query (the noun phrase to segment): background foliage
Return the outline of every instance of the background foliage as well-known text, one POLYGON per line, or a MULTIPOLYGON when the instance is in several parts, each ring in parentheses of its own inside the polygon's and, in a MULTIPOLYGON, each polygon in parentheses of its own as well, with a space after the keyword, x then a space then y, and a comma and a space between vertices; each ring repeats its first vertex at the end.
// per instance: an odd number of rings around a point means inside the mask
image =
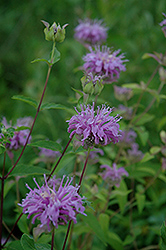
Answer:
MULTIPOLYGON (((139 0, 116 0, 112 1, 108 0, 63 0, 50 1, 41 0, 7 1, 1 1, 0 8, 0 84, 1 88, 0 95, 0 116, 6 116, 8 120, 26 116, 35 116, 35 110, 27 104, 11 99, 15 95, 24 95, 39 100, 41 94, 46 73, 46 65, 41 63, 34 64, 30 63, 34 58, 47 57, 50 50, 48 43, 44 40, 43 25, 39 20, 45 20, 52 24, 55 20, 62 25, 68 22, 69 26, 66 29, 66 38, 63 44, 57 45, 61 55, 61 59, 56 65, 51 75, 44 102, 60 103, 68 107, 73 107, 75 94, 72 88, 81 89, 80 78, 83 74, 76 69, 82 64, 82 57, 85 53, 83 46, 73 39, 74 29, 80 19, 87 17, 103 19, 109 29, 108 34, 107 45, 116 49, 121 49, 129 60, 126 72, 122 73, 118 84, 146 82, 158 64, 154 59, 141 60, 144 53, 151 52, 165 53, 165 39, 158 23, 162 21, 162 14, 166 9, 166 0, 153 0, 149 1, 139 0)), ((94 216, 87 222, 84 218, 82 230, 78 223, 75 227, 75 239, 87 231, 94 231, 98 237, 94 238, 93 250, 102 249, 123 249, 120 241, 126 241, 125 249, 133 249, 133 245, 130 245, 134 237, 137 238, 138 249, 142 249, 149 245, 157 245, 159 241, 160 228, 165 218, 166 209, 165 204, 166 200, 165 191, 166 182, 163 175, 163 180, 158 179, 152 187, 146 192, 146 203, 143 196, 139 196, 138 207, 134 207, 132 220, 133 230, 133 237, 126 237, 126 230, 129 230, 130 216, 125 209, 124 205, 128 195, 116 203, 112 200, 110 214, 100 214, 97 221, 94 216), (105 242, 97 229, 98 222, 104 233, 107 231, 107 216, 112 216, 113 211, 117 211, 119 204, 121 208, 121 213, 111 219, 110 234, 103 236, 109 239, 109 245, 105 247, 105 242), (122 239, 116 239, 117 235, 122 239)), ((34 139, 43 138, 48 138, 55 141, 60 138, 64 144, 68 139, 66 119, 70 118, 70 114, 62 110, 46 110, 40 113, 33 132, 34 139)), ((160 106, 157 101, 149 113, 156 118, 146 124, 146 130, 150 137, 146 144, 138 138, 139 147, 144 153, 153 145, 161 145, 159 132, 166 127, 165 109, 166 99, 160 99, 160 106)), ((141 189, 144 180, 149 180, 156 174, 161 164, 155 156, 151 161, 144 163, 139 167, 145 168, 146 175, 141 172, 139 177, 134 166, 128 169, 131 177, 136 178, 137 190, 141 189), (143 178, 141 183, 140 178, 143 178)), ((16 199, 15 190, 13 190, 5 201, 4 215, 6 224, 11 228, 16 218, 16 213, 14 204, 16 199)), ((113 84, 105 86, 98 102, 106 102, 115 107, 120 103, 114 98, 113 84)), ((27 191, 25 187, 25 181, 29 183, 29 186, 33 186, 32 178, 29 176, 18 181, 21 188, 20 196, 24 196, 27 191)), ((72 172, 72 167, 68 167, 70 161, 72 166, 74 158, 72 154, 69 158, 64 159, 62 172, 68 173, 72 172)), ((35 152, 28 148, 21 163, 31 162, 36 157, 35 152)), ((153 97, 145 92, 140 109, 146 108, 153 97)), ((62 228, 57 232, 56 245, 60 246, 66 229, 62 228)), ((159 78, 157 74, 152 81, 150 87, 157 90, 159 84, 159 78)), ((135 91, 135 96, 130 102, 131 106, 137 103, 139 92, 135 91)), ((123 190, 132 183, 122 183, 120 189, 123 190)), ((88 173, 92 180, 95 169, 90 169, 88 173)), ((86 190, 88 198, 92 196, 92 192, 86 190)), ((93 207, 97 208, 98 203, 95 199, 93 207)), ((76 249, 76 243, 72 243, 72 249, 76 249)), ((166 88, 165 85, 161 94, 165 94, 166 88)), ((100 194, 99 199, 100 203, 104 196, 100 194)), ((20 227, 26 227, 23 220, 20 227)), ((24 232, 28 233, 28 229, 24 228, 24 232)), ((8 169, 11 162, 7 162, 8 169)), ((88 238, 89 243, 93 238, 88 238)), ((21 234, 19 228, 17 234, 21 234)), ((0 158, 1 164, 4 159, 0 158)))

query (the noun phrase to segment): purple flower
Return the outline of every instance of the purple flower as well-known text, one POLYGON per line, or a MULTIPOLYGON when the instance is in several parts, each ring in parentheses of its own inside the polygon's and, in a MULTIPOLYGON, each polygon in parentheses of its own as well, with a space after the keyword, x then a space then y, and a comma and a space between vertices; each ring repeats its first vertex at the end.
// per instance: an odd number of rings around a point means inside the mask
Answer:
POLYGON ((104 41, 106 40, 107 36, 107 28, 103 25, 101 19, 100 21, 96 20, 85 19, 84 21, 80 20, 79 19, 79 24, 75 29, 75 33, 74 37, 79 41, 83 43, 88 43, 92 45, 96 44, 100 44, 104 41))
POLYGON ((129 175, 127 171, 122 167, 121 166, 118 170, 117 167, 116 163, 113 163, 112 168, 110 166, 106 165, 101 165, 100 168, 105 168, 105 170, 101 173, 100 174, 102 178, 108 182, 110 186, 114 186, 119 187, 122 177, 123 175, 127 176, 129 175))
POLYGON ((40 148, 39 156, 41 157, 42 161, 46 162, 50 162, 51 163, 55 161, 57 157, 58 157, 62 154, 58 151, 54 151, 50 149, 44 148, 40 148))
POLYGON ((93 148, 93 146, 98 145, 106 145, 112 142, 116 144, 119 140, 120 134, 118 133, 122 130, 119 129, 119 125, 118 122, 122 119, 118 115, 114 117, 109 115, 112 111, 111 107, 107 107, 104 105, 102 105, 101 109, 98 105, 97 110, 96 112, 94 109, 94 102, 92 106, 88 105, 80 105, 81 107, 81 112, 80 112, 75 108, 77 115, 74 115, 71 119, 66 121, 70 124, 68 130, 69 134, 71 131, 70 138, 75 134, 77 139, 82 142, 82 146, 87 149, 88 147, 93 148))
POLYGON ((132 118, 133 110, 133 108, 131 107, 127 107, 121 104, 118 106, 118 110, 122 112, 121 113, 124 119, 129 120, 132 118))
POLYGON ((139 145, 137 143, 133 143, 131 146, 131 147, 132 148, 127 150, 128 156, 128 160, 129 158, 130 162, 134 163, 138 162, 143 158, 144 154, 143 155, 142 151, 138 150, 139 145))
POLYGON ((127 146, 127 147, 134 143, 135 141, 135 137, 136 139, 137 135, 134 131, 130 129, 131 130, 126 131, 122 131, 121 134, 121 136, 119 144, 123 144, 123 146, 127 146))
POLYGON ((57 229, 59 224, 66 225, 69 220, 73 220, 77 224, 76 215, 79 213, 86 215, 84 212, 85 208, 83 205, 83 201, 86 197, 82 197, 78 194, 79 186, 74 187, 71 183, 73 179, 72 177, 70 181, 67 176, 67 180, 64 186, 62 186, 65 177, 64 175, 57 191, 56 188, 56 182, 53 183, 53 188, 49 187, 47 182, 45 174, 44 176, 45 180, 45 184, 40 187, 34 177, 34 181, 37 187, 37 188, 32 189, 26 184, 27 188, 31 191, 27 195, 25 199, 22 200, 22 204, 18 204, 23 208, 23 214, 28 214, 28 219, 32 215, 34 215, 32 222, 34 225, 36 218, 41 221, 40 227, 47 225, 49 231, 51 231, 53 225, 57 229))
POLYGON ((132 89, 128 88, 121 87, 114 85, 114 90, 115 98, 120 101, 127 101, 132 97, 133 93, 132 89))
MULTIPOLYGON (((20 148, 22 147, 20 146, 24 146, 25 143, 28 135, 29 133, 29 129, 23 129, 25 130, 16 131, 14 132, 14 136, 11 138, 9 138, 10 143, 8 143, 6 144, 6 148, 10 150, 16 150, 20 148)), ((5 117, 4 117, 2 121, 2 123, 5 127, 6 129, 12 127, 16 129, 23 126, 27 127, 31 126, 32 122, 32 118, 30 117, 21 118, 17 120, 16 125, 12 126, 11 121, 8 125, 8 123, 5 117)), ((31 140, 31 136, 30 135, 28 142, 29 144, 31 140)), ((0 138, 4 136, 3 135, 1 132, 0 137, 0 138)))
POLYGON ((95 74, 102 77, 103 81, 106 83, 111 83, 118 80, 121 71, 125 71, 126 69, 125 65, 123 63, 129 61, 127 60, 121 60, 124 58, 124 54, 118 55, 121 51, 119 50, 113 52, 106 46, 94 46, 94 51, 92 47, 89 47, 90 52, 86 54, 83 58, 84 62, 85 62, 83 66, 84 70, 88 73, 92 72, 95 76, 95 74))
POLYGON ((166 36, 166 14, 164 13, 162 13, 165 18, 159 25, 162 27, 162 31, 163 31, 165 38, 166 36))

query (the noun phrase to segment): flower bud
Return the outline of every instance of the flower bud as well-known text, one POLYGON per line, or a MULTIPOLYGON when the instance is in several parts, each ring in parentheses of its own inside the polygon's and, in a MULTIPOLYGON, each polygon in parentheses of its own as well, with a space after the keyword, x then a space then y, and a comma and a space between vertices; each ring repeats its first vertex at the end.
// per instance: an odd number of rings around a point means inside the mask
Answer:
POLYGON ((160 137, 162 142, 165 144, 166 144, 166 133, 163 129, 160 133, 160 137))
POLYGON ((166 82, 166 70, 162 67, 160 67, 159 70, 160 81, 165 82, 166 82))
POLYGON ((47 22, 42 20, 41 22, 44 24, 46 28, 44 30, 45 35, 45 39, 48 41, 58 42, 60 43, 64 41, 65 37, 65 27, 69 24, 66 24, 61 28, 59 24, 58 25, 54 22, 50 28, 50 24, 47 22))
POLYGON ((97 95, 100 94, 104 86, 102 83, 103 81, 101 77, 99 76, 93 76, 92 72, 91 74, 90 72, 89 74, 82 77, 81 80, 84 93, 89 94, 93 94, 97 95))

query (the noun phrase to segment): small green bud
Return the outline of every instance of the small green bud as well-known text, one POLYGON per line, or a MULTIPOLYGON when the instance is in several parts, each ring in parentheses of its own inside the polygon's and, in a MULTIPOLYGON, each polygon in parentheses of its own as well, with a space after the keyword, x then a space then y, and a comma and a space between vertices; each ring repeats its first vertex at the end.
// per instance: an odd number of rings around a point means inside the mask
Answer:
POLYGON ((166 133, 163 129, 160 133, 160 137, 162 142, 165 144, 166 144, 166 133))
POLYGON ((165 82, 166 82, 166 70, 162 67, 160 67, 159 70, 160 81, 165 82))
POLYGON ((4 126, 1 130, 1 132, 4 136, 5 134, 6 136, 7 130, 4 126))
POLYGON ((104 86, 102 83, 103 81, 101 77, 99 76, 95 76, 95 77, 91 74, 93 73, 89 73, 89 74, 82 77, 81 79, 83 90, 85 94, 90 94, 99 95, 101 92, 104 86))
POLYGON ((66 24, 61 28, 59 24, 58 25, 54 22, 50 28, 50 24, 47 22, 42 20, 40 21, 44 24, 46 28, 44 30, 45 35, 45 39, 48 41, 58 42, 60 43, 64 41, 65 37, 65 27, 69 24, 66 24))

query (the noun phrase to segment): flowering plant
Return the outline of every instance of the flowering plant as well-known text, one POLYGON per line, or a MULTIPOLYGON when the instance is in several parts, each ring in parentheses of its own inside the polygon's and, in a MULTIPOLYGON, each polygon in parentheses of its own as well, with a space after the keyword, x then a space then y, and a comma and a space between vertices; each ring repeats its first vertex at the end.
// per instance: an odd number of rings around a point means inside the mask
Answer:
MULTIPOLYGON (((21 51, 21 47, 14 56, 10 52, 10 60, 16 59, 6 76, 4 66, 0 67, 0 72, 4 78, 2 82, 2 93, 6 91, 5 98, 8 93, 14 92, 9 110, 2 96, 1 101, 4 107, 1 111, 2 115, 0 122, 0 196, 0 249, 14 249, 23 250, 40 249, 63 250, 68 249, 99 250, 103 249, 124 250, 166 249, 165 206, 166 135, 165 126, 166 122, 164 105, 165 101, 166 66, 165 45, 165 18, 162 22, 161 9, 154 34, 147 19, 154 23, 157 18, 152 11, 145 13, 145 20, 134 14, 134 22, 132 22, 130 8, 127 16, 130 21, 130 26, 126 23, 126 15, 120 26, 120 18, 114 19, 114 15, 110 15, 110 9, 114 8, 114 3, 98 1, 94 3, 101 6, 96 12, 103 17, 103 21, 89 18, 96 13, 91 13, 92 8, 87 7, 86 16, 75 28, 72 22, 74 10, 83 17, 81 6, 76 5, 76 1, 69 1, 67 13, 64 8, 64 17, 69 15, 70 5, 78 8, 72 8, 71 15, 67 23, 61 26, 57 21, 50 24, 46 21, 41 21, 44 28, 45 43, 37 42, 36 52, 27 56, 39 55, 48 49, 44 47, 52 44, 51 52, 49 58, 37 58, 31 63, 38 63, 35 69, 35 64, 28 67, 37 70, 26 77, 30 69, 25 67, 27 71, 20 76, 24 78, 24 86, 15 82, 21 80, 17 71, 22 72, 24 63, 23 59, 17 68, 17 60, 21 51), (149 53, 145 53, 142 58, 150 61, 135 61, 140 55, 144 49, 146 37, 144 31, 140 36, 141 27, 150 27, 148 33, 150 42, 148 48, 149 53), (154 51, 150 46, 156 33, 160 38, 159 53, 154 51), (134 36, 129 27, 136 24, 138 20, 139 25, 134 36), (44 67, 48 67, 44 87, 41 80, 45 73, 44 67), (141 35, 145 38, 140 42, 141 35), (142 25, 143 19, 147 25, 142 25), (29 80, 34 75, 35 80, 29 80), (12 78, 17 73, 17 78, 12 78), (8 85, 9 91, 5 90, 8 85), (5 86, 3 82, 7 81, 5 86)), ((26 27, 24 18, 18 26, 23 24, 24 40, 17 36, 17 26, 12 30, 9 43, 5 43, 9 50, 14 41, 14 36, 21 43, 32 36, 25 32, 26 27)), ((28 18, 34 32, 39 28, 28 18)), ((9 59, 6 54, 2 61, 2 66, 9 59)), ((4 35, 10 30, 6 28, 4 35)), ((49 14, 54 13, 54 7, 49 14)), ((5 53, 1 49, 1 56, 5 53)), ((33 51, 31 46, 28 51, 33 51)), ((3 30, 6 22, 2 26, 3 30)))

